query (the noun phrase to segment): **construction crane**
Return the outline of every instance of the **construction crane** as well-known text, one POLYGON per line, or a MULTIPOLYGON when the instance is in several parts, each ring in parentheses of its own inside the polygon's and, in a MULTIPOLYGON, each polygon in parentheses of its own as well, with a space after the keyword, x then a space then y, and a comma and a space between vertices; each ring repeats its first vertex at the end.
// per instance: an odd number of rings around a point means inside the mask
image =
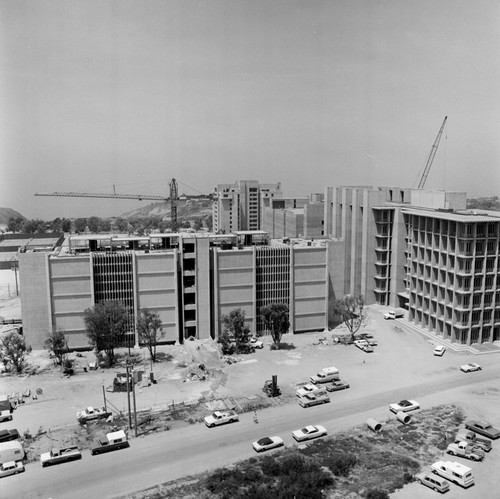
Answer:
POLYGON ((425 185, 426 181, 436 153, 438 148, 441 137, 447 120, 447 116, 446 115, 433 145, 422 174, 417 189, 423 189, 425 185))
POLYGON ((36 196, 50 196, 69 197, 92 198, 119 199, 131 199, 155 201, 166 201, 170 200, 171 216, 172 232, 177 232, 178 228, 177 214, 178 186, 176 180, 174 178, 169 182, 170 193, 169 197, 153 195, 129 194, 124 194, 116 193, 114 186, 113 187, 114 192, 109 194, 105 193, 90 193, 68 192, 38 193, 33 194, 36 196))

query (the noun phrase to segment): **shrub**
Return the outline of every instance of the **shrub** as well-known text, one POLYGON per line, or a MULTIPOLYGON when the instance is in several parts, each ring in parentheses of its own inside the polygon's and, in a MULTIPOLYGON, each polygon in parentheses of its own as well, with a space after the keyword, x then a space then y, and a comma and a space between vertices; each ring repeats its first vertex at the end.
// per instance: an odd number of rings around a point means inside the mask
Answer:
POLYGON ((337 452, 327 457, 324 461, 324 463, 330 470, 334 475, 346 477, 348 476, 351 470, 355 465, 357 463, 357 459, 355 455, 347 453, 339 453, 337 452))
POLYGON ((261 460, 260 464, 262 472, 266 475, 270 477, 274 477, 279 476, 280 472, 280 464, 275 457, 271 456, 264 456, 261 460))
POLYGON ((375 489, 371 489, 367 492, 366 497, 366 499, 390 499, 389 495, 386 490, 375 489))

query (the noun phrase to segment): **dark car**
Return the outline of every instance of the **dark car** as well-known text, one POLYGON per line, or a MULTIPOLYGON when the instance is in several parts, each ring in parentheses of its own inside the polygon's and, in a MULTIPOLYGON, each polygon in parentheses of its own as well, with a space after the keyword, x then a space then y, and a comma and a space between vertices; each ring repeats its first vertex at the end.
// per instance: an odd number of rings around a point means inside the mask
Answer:
POLYGON ((332 392, 347 389, 351 386, 347 383, 339 380, 340 381, 335 381, 331 383, 325 385, 326 390, 330 392, 332 392))
POLYGON ((17 429, 12 429, 14 430, 0 430, 0 442, 4 442, 16 440, 20 438, 20 435, 17 429))
POLYGON ((482 421, 467 421, 465 424, 465 428, 490 438, 492 439, 496 439, 500 437, 500 430, 491 426, 489 423, 482 421))

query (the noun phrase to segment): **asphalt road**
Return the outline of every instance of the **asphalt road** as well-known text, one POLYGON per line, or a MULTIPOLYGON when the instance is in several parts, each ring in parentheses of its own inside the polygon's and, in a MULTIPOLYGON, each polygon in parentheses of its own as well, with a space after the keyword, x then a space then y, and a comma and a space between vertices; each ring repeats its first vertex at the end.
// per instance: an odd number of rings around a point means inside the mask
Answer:
MULTIPOLYGON (((0 480, 0 498, 82 499, 92 497, 113 497, 163 482, 226 465, 255 455, 250 443, 263 436, 280 435, 288 446, 296 445, 291 435, 292 431, 309 424, 322 424, 332 433, 363 423, 369 416, 384 422, 390 416, 387 405, 405 398, 417 399, 423 407, 460 401, 460 397, 471 387, 487 386, 500 377, 500 366, 492 366, 487 370, 466 375, 457 370, 442 375, 438 379, 388 391, 381 390, 368 396, 362 396, 354 389, 332 393, 330 404, 304 409, 297 405, 291 404, 259 411, 259 424, 254 422, 251 414, 242 414, 238 423, 208 429, 202 423, 133 440, 130 448, 92 457, 89 451, 85 451, 82 460, 42 469, 38 463, 27 464, 25 473, 5 480, 0 480)), ((479 484, 474 487, 476 493, 480 493, 479 484)), ((469 495, 468 498, 489 496, 469 495)))

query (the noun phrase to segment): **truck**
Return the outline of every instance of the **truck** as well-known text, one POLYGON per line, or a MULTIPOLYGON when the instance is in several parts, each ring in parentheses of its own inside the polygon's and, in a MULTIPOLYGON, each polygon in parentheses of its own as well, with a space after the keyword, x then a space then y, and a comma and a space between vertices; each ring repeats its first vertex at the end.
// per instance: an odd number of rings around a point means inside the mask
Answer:
POLYGON ((331 402, 327 390, 320 390, 316 392, 311 392, 299 398, 299 405, 305 408, 312 406, 331 402))
POLYGON ((461 441, 457 443, 453 443, 449 444, 446 450, 446 453, 456 456, 464 457, 473 461, 481 461, 484 459, 485 455, 484 451, 480 448, 469 443, 464 441, 461 441))
POLYGON ((91 448, 91 455, 94 455, 129 447, 130 446, 126 435, 124 431, 120 430, 118 431, 112 432, 100 437, 92 443, 91 448))
POLYGON ((60 463, 74 460, 81 459, 82 456, 80 451, 76 445, 72 446, 69 446, 65 448, 54 448, 48 452, 41 454, 40 459, 41 466, 44 467, 60 463))
POLYGON ((80 424, 84 424, 91 421, 102 419, 106 419, 112 415, 111 411, 107 411, 105 407, 99 408, 95 408, 90 406, 82 411, 77 412, 77 419, 80 424))
POLYGON ((438 461, 432 464, 431 469, 433 473, 438 475, 466 488, 470 486, 474 485, 474 477, 471 468, 457 462, 445 461, 438 461))
POLYGON ((334 381, 339 380, 340 378, 339 370, 335 367, 327 367, 329 368, 324 368, 319 371, 316 375, 310 376, 310 381, 314 384, 328 383, 334 381))
POLYGON ((490 451, 492 447, 492 443, 491 440, 481 438, 477 436, 475 432, 463 430, 456 435, 455 439, 455 443, 462 441, 470 443, 482 449, 486 452, 490 451))
POLYGON ((25 457, 25 452, 20 441, 14 440, 13 441, 3 442, 0 443, 0 463, 4 463, 12 461, 22 461, 25 457))
POLYGON ((0 394, 0 422, 4 421, 8 421, 13 419, 12 413, 13 409, 12 405, 8 396, 4 394, 0 394))
POLYGON ((384 319, 388 320, 393 319, 404 317, 404 310, 400 309, 396 309, 394 310, 390 310, 385 313, 384 314, 384 319))
POLYGON ((204 418, 204 421, 207 427, 211 428, 215 426, 239 421, 239 417, 237 413, 233 410, 228 410, 224 411, 216 411, 210 415, 204 418))

